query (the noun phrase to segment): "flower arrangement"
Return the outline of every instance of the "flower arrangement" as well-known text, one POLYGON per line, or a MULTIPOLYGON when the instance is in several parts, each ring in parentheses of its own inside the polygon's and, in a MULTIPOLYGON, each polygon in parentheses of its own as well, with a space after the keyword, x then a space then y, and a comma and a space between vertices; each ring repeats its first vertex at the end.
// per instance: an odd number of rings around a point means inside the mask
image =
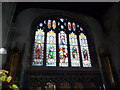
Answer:
POLYGON ((8 71, 4 70, 0 70, 0 81, 2 84, 0 86, 2 86, 2 89, 5 90, 19 90, 18 86, 16 85, 14 79, 13 81, 13 77, 8 75, 10 73, 8 71))

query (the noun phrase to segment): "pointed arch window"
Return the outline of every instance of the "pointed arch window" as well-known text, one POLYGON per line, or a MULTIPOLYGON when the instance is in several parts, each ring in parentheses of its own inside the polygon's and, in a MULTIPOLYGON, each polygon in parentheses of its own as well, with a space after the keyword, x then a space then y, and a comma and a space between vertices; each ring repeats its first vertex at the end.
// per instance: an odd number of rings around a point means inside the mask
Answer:
POLYGON ((84 32, 85 32, 78 22, 73 19, 69 18, 71 17, 57 16, 55 16, 50 17, 46 17, 45 19, 41 19, 39 22, 41 23, 38 23, 37 28, 35 32, 34 44, 33 53, 32 65, 35 66, 51 66, 68 67, 68 66, 75 67, 92 67, 91 62, 90 55, 87 38, 84 32))
POLYGON ((77 36, 76 34, 72 32, 72 33, 69 34, 70 47, 70 51, 71 61, 71 66, 78 66, 76 67, 80 66, 80 59, 78 47, 77 36))
POLYGON ((43 29, 39 28, 41 29, 37 29, 36 33, 35 31, 35 35, 34 48, 33 57, 33 61, 32 65, 37 66, 42 66, 43 64, 43 59, 44 45, 44 37, 45 33, 44 33, 43 29))
POLYGON ((80 33, 79 37, 80 43, 81 52, 82 60, 83 67, 91 67, 91 63, 89 51, 87 40, 87 39, 84 33, 80 33))
POLYGON ((48 32, 47 33, 47 40, 46 47, 47 45, 46 50, 47 48, 46 53, 46 66, 56 66, 56 33, 52 30, 48 32))
POLYGON ((68 49, 67 44, 67 36, 65 32, 64 31, 60 31, 59 34, 59 66, 66 66, 64 67, 68 66, 68 50, 67 47, 68 49))

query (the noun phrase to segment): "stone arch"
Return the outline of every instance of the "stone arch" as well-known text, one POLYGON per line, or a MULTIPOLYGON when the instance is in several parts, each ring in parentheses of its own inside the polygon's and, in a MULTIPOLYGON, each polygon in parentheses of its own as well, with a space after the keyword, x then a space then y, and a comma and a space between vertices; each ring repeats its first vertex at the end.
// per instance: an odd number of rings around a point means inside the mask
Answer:
POLYGON ((42 86, 40 82, 34 82, 29 86, 29 90, 42 90, 42 86))
POLYGON ((75 82, 74 87, 74 89, 83 89, 84 87, 84 83, 82 82, 75 82))
POLYGON ((56 83, 54 81, 50 80, 51 81, 47 81, 47 83, 46 83, 44 88, 46 89, 44 90, 56 90, 56 83))
POLYGON ((91 81, 92 82, 88 82, 86 85, 86 88, 97 88, 97 87, 96 83, 91 81))
POLYGON ((61 81, 60 88, 63 89, 68 89, 69 88, 70 90, 71 86, 70 83, 67 81, 63 81, 62 83, 61 81))

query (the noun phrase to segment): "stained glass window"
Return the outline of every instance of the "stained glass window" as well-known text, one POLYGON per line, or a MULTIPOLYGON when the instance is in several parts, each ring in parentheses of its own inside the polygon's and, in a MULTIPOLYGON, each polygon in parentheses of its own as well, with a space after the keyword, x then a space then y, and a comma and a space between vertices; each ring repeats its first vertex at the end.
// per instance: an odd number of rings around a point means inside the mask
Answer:
POLYGON ((83 67, 91 67, 91 63, 89 51, 87 40, 87 39, 84 33, 80 33, 79 37, 80 41, 81 53, 82 59, 83 67))
POLYGON ((68 56, 67 43, 67 36, 65 32, 64 31, 60 31, 59 36, 59 66, 68 66, 68 56))
POLYGON ((69 34, 70 47, 70 51, 71 61, 71 66, 80 66, 80 60, 78 47, 77 36, 78 35, 76 35, 72 32, 73 33, 69 34))
POLYGON ((47 56, 46 62, 46 66, 56 66, 56 33, 53 33, 55 32, 51 30, 51 32, 50 30, 47 34, 47 53, 46 51, 47 55, 46 58, 47 56))
POLYGON ((44 31, 41 29, 37 29, 36 33, 35 31, 35 36, 34 47, 33 60, 33 64, 32 62, 33 66, 42 66, 43 64, 43 58, 44 44, 44 31))
POLYGON ((34 49, 33 54, 32 65, 35 66, 43 66, 43 61, 45 66, 52 66, 69 67, 67 66, 76 67, 81 67, 79 66, 88 67, 92 67, 91 62, 90 56, 87 39, 85 34, 83 33, 84 31, 81 25, 78 23, 74 21, 72 21, 72 19, 60 17, 52 17, 52 19, 49 18, 43 19, 41 21, 40 20, 38 25, 37 23, 37 29, 35 32, 34 49), (77 33, 78 32, 80 33, 77 33), (81 61, 83 62, 80 62, 81 61))

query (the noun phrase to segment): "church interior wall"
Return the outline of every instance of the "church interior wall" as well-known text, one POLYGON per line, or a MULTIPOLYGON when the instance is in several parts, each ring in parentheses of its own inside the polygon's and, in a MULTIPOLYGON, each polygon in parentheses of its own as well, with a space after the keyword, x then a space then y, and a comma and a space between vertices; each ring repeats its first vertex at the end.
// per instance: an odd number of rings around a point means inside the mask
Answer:
POLYGON ((107 33, 104 33, 105 40, 104 41, 104 42, 108 48, 107 48, 106 52, 109 52, 110 56, 111 56, 110 59, 111 57, 110 61, 112 65, 112 66, 116 73, 118 77, 116 78, 119 78, 119 81, 120 81, 120 77, 119 77, 120 75, 120 71, 119 73, 120 69, 120 62, 119 58, 120 52, 119 47, 120 49, 120 38, 119 40, 120 34, 120 26, 119 28, 120 24, 119 25, 120 21, 120 5, 118 4, 116 4, 108 10, 104 16, 103 19, 106 32, 107 33))
MULTIPOLYGON (((31 27, 32 23, 34 20, 35 19, 39 16, 46 13, 47 11, 47 13, 50 12, 56 12, 52 10, 43 9, 39 9, 31 8, 32 9, 27 9, 21 12, 18 16, 15 23, 16 31, 15 37, 15 41, 19 43, 18 46, 20 49, 24 43, 26 44, 25 51, 23 59, 22 70, 22 75, 23 75, 25 68, 26 70, 26 65, 30 66, 29 65, 30 57, 30 52, 31 46, 30 41, 31 43, 31 37, 30 35, 31 31, 31 27)), ((95 44, 96 50, 98 50, 98 48, 102 48, 103 38, 103 34, 102 29, 99 23, 93 18, 89 16, 81 15, 79 15, 81 18, 89 27, 93 36, 93 37, 95 44)), ((89 33, 89 30, 88 31, 89 33)))
MULTIPOLYGON (((15 30, 14 32, 14 30, 10 28, 10 24, 12 19, 12 16, 16 6, 16 3, 8 3, 4 2, 3 4, 2 2, 2 31, 1 29, 2 39, 1 37, 2 41, 0 41, 1 44, 2 42, 2 46, 1 47, 9 48, 8 47, 10 42, 12 42, 12 39, 14 35, 15 30)), ((7 55, 2 55, 2 64, 4 65, 5 64, 7 55)))
MULTIPOLYGON (((96 49, 97 55, 100 49, 100 53, 108 52, 109 53, 110 51, 111 61, 112 65, 115 70, 120 81, 120 62, 119 58, 120 52, 120 32, 120 15, 119 8, 120 7, 116 6, 111 8, 110 9, 106 14, 103 19, 103 20, 105 27, 106 32, 103 32, 104 30, 98 21, 92 17, 84 15, 79 15, 83 21, 85 21, 88 26, 89 26, 91 33, 92 34, 96 49)), ((38 17, 43 14, 50 12, 56 12, 53 10, 45 9, 31 8, 23 11, 18 15, 14 24, 15 29, 13 31, 14 33, 14 37, 8 38, 11 39, 12 46, 14 47, 16 42, 18 43, 19 50, 20 48, 21 50, 23 45, 25 42, 25 52, 23 56, 22 64, 21 81, 22 83, 23 79, 24 71, 25 70, 27 66, 29 66, 31 44, 31 37, 30 35, 32 22, 38 17)), ((3 15, 2 20, 3 18, 3 23, 2 21, 3 26, 2 30, 3 30, 2 34, 3 38, 3 42, 5 40, 6 36, 9 25, 10 19, 15 6, 11 5, 6 5, 5 3, 6 8, 4 8, 3 15), (8 9, 9 7, 9 11, 8 9)), ((1 60, 3 60, 3 63, 5 63, 5 58, 1 60)), ((22 85, 21 83, 20 85, 22 85)))

